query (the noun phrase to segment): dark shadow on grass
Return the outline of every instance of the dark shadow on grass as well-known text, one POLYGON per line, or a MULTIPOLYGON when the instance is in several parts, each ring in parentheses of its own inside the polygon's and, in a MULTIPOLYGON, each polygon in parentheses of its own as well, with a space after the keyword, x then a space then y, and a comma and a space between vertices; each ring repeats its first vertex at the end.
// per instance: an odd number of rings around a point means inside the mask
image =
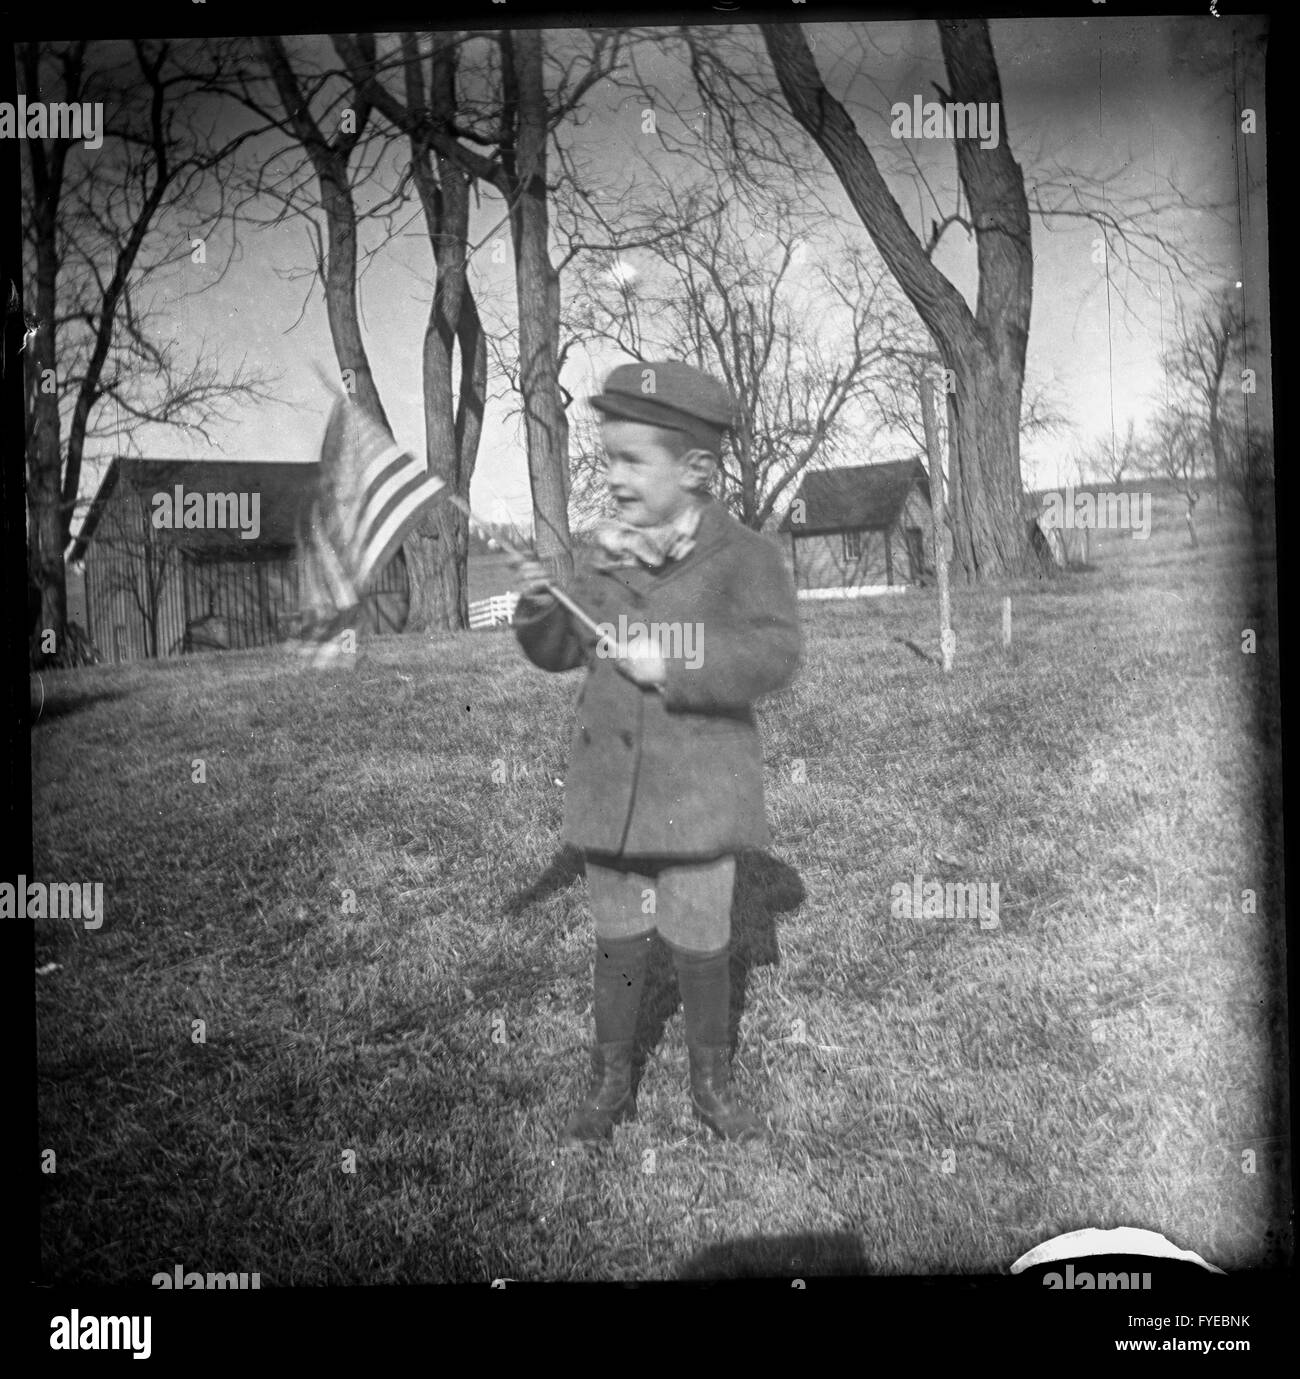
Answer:
MULTIPOLYGON (((758 967, 779 964, 780 956, 776 933, 776 916, 795 910, 807 894, 799 876, 789 865, 765 852, 747 850, 738 854, 731 918, 731 961, 730 1044, 735 1049, 751 971, 758 967)), ((662 942, 653 946, 638 1022, 634 1060, 634 1086, 638 1085, 647 1059, 661 1041, 667 1024, 681 1003, 671 953, 662 942)))
POLYGON ((789 1279, 815 1277, 862 1276, 868 1272, 866 1258, 859 1238, 846 1232, 810 1232, 773 1236, 745 1237, 708 1246, 683 1263, 675 1276, 682 1281, 741 1279, 789 1279))
MULTIPOLYGON (((730 1044, 735 1049, 751 971, 758 967, 780 963, 776 933, 776 916, 795 910, 805 897, 804 885, 796 872, 784 862, 762 851, 746 850, 738 854, 731 918, 731 967, 730 1044)), ((681 1003, 671 954, 662 942, 653 946, 638 1022, 634 1060, 634 1086, 638 1084, 648 1056, 660 1044, 667 1024, 681 1003)), ((582 851, 566 846, 557 853, 541 876, 514 893, 504 904, 503 913, 511 917, 572 885, 586 872, 582 851)))
POLYGON ((102 690, 77 694, 63 694, 47 692, 42 700, 42 691, 38 688, 32 691, 31 702, 31 727, 35 729, 46 723, 69 716, 102 702, 117 700, 127 697, 123 690, 102 690))
POLYGON ((913 641, 897 635, 893 640, 906 647, 921 659, 931 664, 939 664, 939 660, 913 641))
POLYGON ((533 881, 509 897, 504 906, 504 915, 517 916, 528 907, 570 887, 577 879, 585 875, 585 865, 583 855, 579 849, 565 845, 555 856, 542 874, 533 881))

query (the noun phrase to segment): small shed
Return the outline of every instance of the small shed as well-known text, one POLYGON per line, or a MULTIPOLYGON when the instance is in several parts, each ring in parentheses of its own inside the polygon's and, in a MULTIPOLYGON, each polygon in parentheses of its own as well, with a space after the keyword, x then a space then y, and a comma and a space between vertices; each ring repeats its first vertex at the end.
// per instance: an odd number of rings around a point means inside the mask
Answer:
MULTIPOLYGON (((86 630, 105 661, 127 661, 205 650, 241 649, 276 643, 291 635, 298 615, 299 591, 295 538, 298 517, 315 492, 318 466, 298 463, 116 458, 112 461, 68 556, 68 564, 83 568, 86 630)), ((374 631, 401 631, 409 608, 409 580, 400 550, 381 574, 367 601, 363 625, 374 631)))
POLYGON ((789 537, 791 566, 797 590, 805 597, 831 597, 925 582, 933 571, 933 538, 928 471, 919 459, 814 471, 806 474, 778 530, 789 537))

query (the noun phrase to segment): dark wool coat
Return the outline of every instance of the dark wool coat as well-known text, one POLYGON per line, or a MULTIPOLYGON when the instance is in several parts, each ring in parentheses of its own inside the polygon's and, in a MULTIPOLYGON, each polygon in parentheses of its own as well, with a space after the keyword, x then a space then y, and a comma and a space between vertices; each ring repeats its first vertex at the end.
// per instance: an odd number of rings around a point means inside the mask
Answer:
POLYGON ((562 671, 586 665, 589 671, 579 696, 566 782, 563 839, 588 851, 635 857, 702 859, 768 843, 759 737, 751 705, 761 696, 786 687, 794 677, 803 650, 794 588, 779 548, 770 539, 744 527, 712 499, 702 513, 693 551, 658 571, 639 566, 604 571, 581 565, 570 595, 597 621, 619 629, 620 614, 633 623, 694 625, 697 655, 667 658, 664 692, 638 686, 616 671, 614 660, 596 655, 597 637, 579 625, 561 605, 520 600, 515 617, 516 636, 529 659, 545 670, 562 671))

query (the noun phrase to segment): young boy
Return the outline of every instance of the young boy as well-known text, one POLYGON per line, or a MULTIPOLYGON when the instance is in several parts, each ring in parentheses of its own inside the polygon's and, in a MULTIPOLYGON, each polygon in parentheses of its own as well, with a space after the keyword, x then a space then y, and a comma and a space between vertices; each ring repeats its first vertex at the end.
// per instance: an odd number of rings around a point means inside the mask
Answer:
POLYGON ((750 1139, 764 1134, 758 1119, 737 1101, 729 1086, 730 916, 737 850, 768 843, 759 739, 751 706, 755 700, 792 682, 802 650, 794 588, 777 545, 738 523, 708 492, 734 405, 726 387, 684 362, 618 366, 591 403, 601 414, 607 481, 621 520, 602 527, 595 564, 578 568, 571 596, 610 635, 602 642, 544 589, 545 569, 535 560, 518 563, 523 593, 514 618, 518 640, 531 661, 549 671, 589 668, 579 697, 567 777, 563 838, 584 851, 595 932, 593 1081, 589 1093, 565 1127, 567 1142, 610 1139, 614 1124, 636 1113, 631 1083, 633 1043, 650 946, 657 932, 674 955, 686 1026, 693 1108, 702 1121, 723 1138, 750 1139))

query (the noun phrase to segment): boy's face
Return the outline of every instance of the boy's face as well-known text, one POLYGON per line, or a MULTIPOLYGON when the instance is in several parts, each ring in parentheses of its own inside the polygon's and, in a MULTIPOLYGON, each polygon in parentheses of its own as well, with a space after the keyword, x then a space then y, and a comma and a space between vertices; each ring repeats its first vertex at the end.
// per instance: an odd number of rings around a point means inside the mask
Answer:
POLYGON ((601 435, 606 458, 605 475, 621 520, 638 527, 658 526, 673 520, 693 503, 696 478, 682 453, 687 443, 674 432, 636 421, 610 420, 601 425, 601 435))

